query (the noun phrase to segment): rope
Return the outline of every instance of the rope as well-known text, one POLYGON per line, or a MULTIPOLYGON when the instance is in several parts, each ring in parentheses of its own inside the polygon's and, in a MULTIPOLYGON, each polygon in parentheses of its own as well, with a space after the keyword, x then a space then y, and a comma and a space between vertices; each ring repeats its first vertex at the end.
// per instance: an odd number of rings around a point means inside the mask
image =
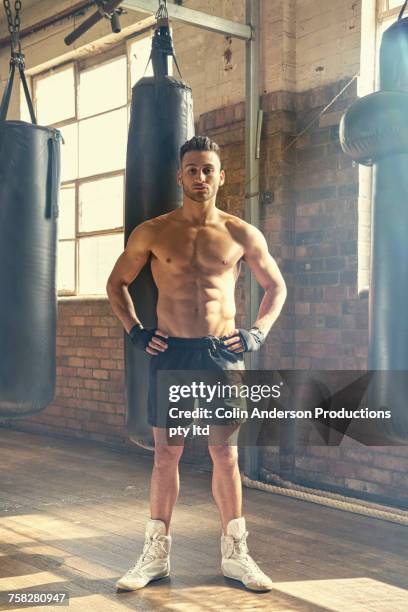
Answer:
MULTIPOLYGON (((343 88, 317 115, 300 133, 296 135, 290 143, 283 149, 282 153, 284 153, 294 145, 299 139, 302 136, 306 133, 335 102, 351 85, 360 74, 358 71, 343 88)), ((245 183, 245 190, 247 186, 259 175, 255 175, 247 180, 245 183)), ((260 195, 256 193, 247 195, 246 197, 252 197, 260 195)))
POLYGON ((403 5, 399 14, 398 21, 402 19, 404 13, 408 3, 408 0, 405 0, 404 5, 403 5))
POLYGON ((295 144, 303 134, 305 134, 320 118, 334 103, 351 85, 354 81, 359 75, 357 72, 352 78, 332 100, 320 112, 299 134, 297 134, 295 138, 283 149, 283 153, 285 152, 295 144))
POLYGON ((408 525, 408 512, 406 511, 394 508, 343 496, 337 494, 316 489, 308 488, 282 479, 276 475, 271 475, 272 478, 284 486, 279 486, 249 479, 246 475, 242 475, 242 484, 247 487, 294 498, 324 506, 383 520, 403 525, 408 525))

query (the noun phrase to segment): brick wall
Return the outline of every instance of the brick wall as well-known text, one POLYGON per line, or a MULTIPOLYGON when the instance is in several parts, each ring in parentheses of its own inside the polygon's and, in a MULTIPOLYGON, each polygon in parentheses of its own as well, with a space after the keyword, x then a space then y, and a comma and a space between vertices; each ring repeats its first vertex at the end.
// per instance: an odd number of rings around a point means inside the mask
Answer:
MULTIPOLYGON (((364 447, 349 438, 345 438, 340 447, 318 447, 298 448, 294 458, 283 457, 290 464, 296 479, 310 484, 314 487, 333 487, 339 490, 345 490, 357 496, 366 494, 370 498, 391 503, 398 503, 406 506, 408 502, 408 477, 406 471, 408 456, 408 447, 364 447)), ((260 449, 261 461, 261 472, 264 476, 269 473, 278 473, 282 467, 282 456, 275 452, 271 453, 269 448, 264 447, 260 449)))
MULTIPOLYGON (((367 368, 368 328, 368 300, 357 295, 358 208, 358 168, 342 153, 338 139, 338 125, 342 113, 356 97, 355 81, 327 112, 323 114, 291 148, 281 143, 293 143, 293 116, 298 134, 314 120, 350 79, 343 79, 335 83, 296 94, 270 94, 263 103, 269 110, 268 122, 277 122, 272 140, 265 133, 267 154, 262 179, 264 188, 271 188, 273 202, 263 207, 264 231, 273 254, 283 255, 281 265, 290 286, 288 300, 278 325, 281 335, 271 334, 264 362, 264 368, 283 368, 292 350, 294 369, 321 369, 356 370, 367 368), (280 230, 276 234, 268 232, 271 226, 280 230)), ((261 470, 276 472, 284 469, 298 479, 318 485, 332 486, 404 503, 408 501, 406 467, 408 449, 403 447, 366 447, 346 437, 340 447, 299 447, 294 451, 283 446, 279 449, 266 447, 260 449, 261 470)))
MULTIPOLYGON (((184 24, 174 23, 174 40, 177 57, 184 79, 192 88, 194 93, 194 111, 197 118, 203 113, 223 107, 235 104, 244 99, 245 93, 245 42, 235 39, 230 41, 224 37, 184 24)), ((221 2, 217 0, 186 0, 182 5, 188 8, 242 23, 245 23, 245 0, 228 0, 221 2)))
POLYGON ((348 75, 354 75, 359 71, 360 63, 361 27, 361 0, 296 0, 296 56, 297 60, 296 75, 297 91, 304 91, 338 81, 348 75))
MULTIPOLYGON (((340 113, 356 94, 351 87, 329 112, 321 117, 307 134, 289 148, 295 133, 311 120, 345 84, 341 81, 330 86, 301 93, 281 92, 264 96, 265 119, 262 142, 261 187, 261 226, 273 254, 284 273, 289 287, 289 296, 282 315, 270 335, 263 354, 263 368, 332 369, 357 369, 366 367, 367 345, 367 300, 357 296, 356 220, 357 216, 357 171, 340 150, 336 137, 340 113)), ((40 415, 14 423, 12 427, 59 433, 118 443, 128 443, 124 423, 125 410, 122 331, 105 299, 86 300, 66 299, 59 302, 57 397, 53 404, 40 415)), ((407 499, 403 489, 407 479, 404 473, 407 453, 405 448, 366 448, 348 439, 340 448, 300 447, 290 456, 285 448, 265 447, 260 449, 261 467, 276 471, 291 463, 295 474, 302 479, 399 500, 407 499)), ((244 215, 244 105, 240 103, 202 115, 196 130, 206 132, 221 144, 228 182, 221 192, 219 207, 239 216, 244 215)), ((244 324, 244 287, 242 274, 237 287, 238 325, 244 324)))
MULTIPOLYGON (((341 114, 356 96, 354 83, 297 143, 295 188, 296 194, 296 217, 295 222, 296 244, 295 271, 295 320, 296 350, 295 367, 301 369, 362 369, 366 368, 368 334, 367 329, 367 301, 359 298, 357 292, 357 221, 358 169, 341 151, 338 136, 338 125, 341 114)), ((297 95, 298 131, 302 130, 344 86, 345 82, 341 81, 333 85, 316 89, 297 95)))

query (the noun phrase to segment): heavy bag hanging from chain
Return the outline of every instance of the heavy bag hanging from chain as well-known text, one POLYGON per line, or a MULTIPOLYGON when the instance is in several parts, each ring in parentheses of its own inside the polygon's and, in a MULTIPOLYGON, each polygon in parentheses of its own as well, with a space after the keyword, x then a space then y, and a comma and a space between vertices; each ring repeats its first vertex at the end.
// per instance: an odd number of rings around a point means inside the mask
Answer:
POLYGON ((372 237, 369 303, 369 368, 375 371, 369 389, 369 407, 374 410, 391 409, 392 419, 382 420, 373 443, 380 444, 406 444, 408 440, 408 320, 405 313, 405 306, 408 301, 408 205, 408 127, 407 120, 408 98, 408 18, 402 18, 408 2, 406 1, 396 22, 384 32, 380 50, 380 91, 357 100, 344 114, 340 127, 340 138, 343 149, 353 159, 360 163, 374 166, 373 202, 371 215, 372 237))
MULTIPOLYGON (((182 193, 176 182, 176 176, 179 165, 179 150, 184 142, 194 136, 194 121, 191 89, 180 80, 168 76, 168 62, 175 57, 167 15, 158 15, 158 22, 153 39, 151 58, 153 65, 154 77, 143 78, 137 82, 133 89, 127 158, 125 237, 126 243, 134 228, 144 221, 176 209, 182 204, 182 193)), ((125 336, 126 389, 127 393, 127 429, 133 441, 146 446, 152 446, 152 432, 147 420, 147 403, 150 355, 132 345, 129 337, 125 336)), ((130 286, 129 291, 141 321, 146 328, 154 328, 157 324, 156 312, 157 292, 148 262, 140 274, 130 286)))
POLYGON ((0 308, 0 417, 23 417, 42 410, 52 401, 55 391, 56 363, 56 322, 57 316, 56 283, 57 214, 58 204, 60 155, 60 133, 56 130, 38 126, 24 75, 24 59, 17 40, 18 52, 13 44, 9 77, 0 107, 0 284, 1 289, 0 308), (6 120, 16 68, 19 72, 33 124, 6 120))

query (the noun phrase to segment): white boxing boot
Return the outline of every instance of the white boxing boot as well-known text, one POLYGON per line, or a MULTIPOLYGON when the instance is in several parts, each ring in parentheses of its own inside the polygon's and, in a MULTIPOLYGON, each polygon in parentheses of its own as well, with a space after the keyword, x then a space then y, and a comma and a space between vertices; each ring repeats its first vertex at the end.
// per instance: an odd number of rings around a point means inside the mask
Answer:
POLYGON ((249 589, 255 591, 270 591, 273 587, 272 580, 264 574, 249 554, 246 540, 248 533, 245 526, 245 517, 230 520, 227 527, 227 534, 221 536, 221 542, 222 562, 221 566, 224 576, 230 578, 240 581, 249 589))
POLYGON ((137 590, 142 588, 152 581, 160 579, 168 576, 170 571, 170 562, 169 555, 171 544, 171 536, 167 536, 165 524, 163 521, 150 519, 147 524, 143 552, 134 566, 123 576, 117 581, 116 586, 118 589, 129 590, 137 590))

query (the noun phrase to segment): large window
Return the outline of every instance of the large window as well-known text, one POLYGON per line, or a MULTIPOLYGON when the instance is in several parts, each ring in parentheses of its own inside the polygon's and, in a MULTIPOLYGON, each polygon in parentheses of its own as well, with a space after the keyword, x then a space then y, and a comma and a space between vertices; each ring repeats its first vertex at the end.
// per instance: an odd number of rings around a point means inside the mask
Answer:
POLYGON ((89 60, 70 63, 34 77, 33 84, 34 98, 39 124, 58 127, 63 135, 59 227, 58 266, 58 290, 60 295, 105 295, 106 281, 115 261, 123 249, 125 174, 127 137, 132 86, 144 75, 152 76, 151 64, 146 71, 151 45, 150 37, 126 41, 113 57, 97 56, 89 60))

